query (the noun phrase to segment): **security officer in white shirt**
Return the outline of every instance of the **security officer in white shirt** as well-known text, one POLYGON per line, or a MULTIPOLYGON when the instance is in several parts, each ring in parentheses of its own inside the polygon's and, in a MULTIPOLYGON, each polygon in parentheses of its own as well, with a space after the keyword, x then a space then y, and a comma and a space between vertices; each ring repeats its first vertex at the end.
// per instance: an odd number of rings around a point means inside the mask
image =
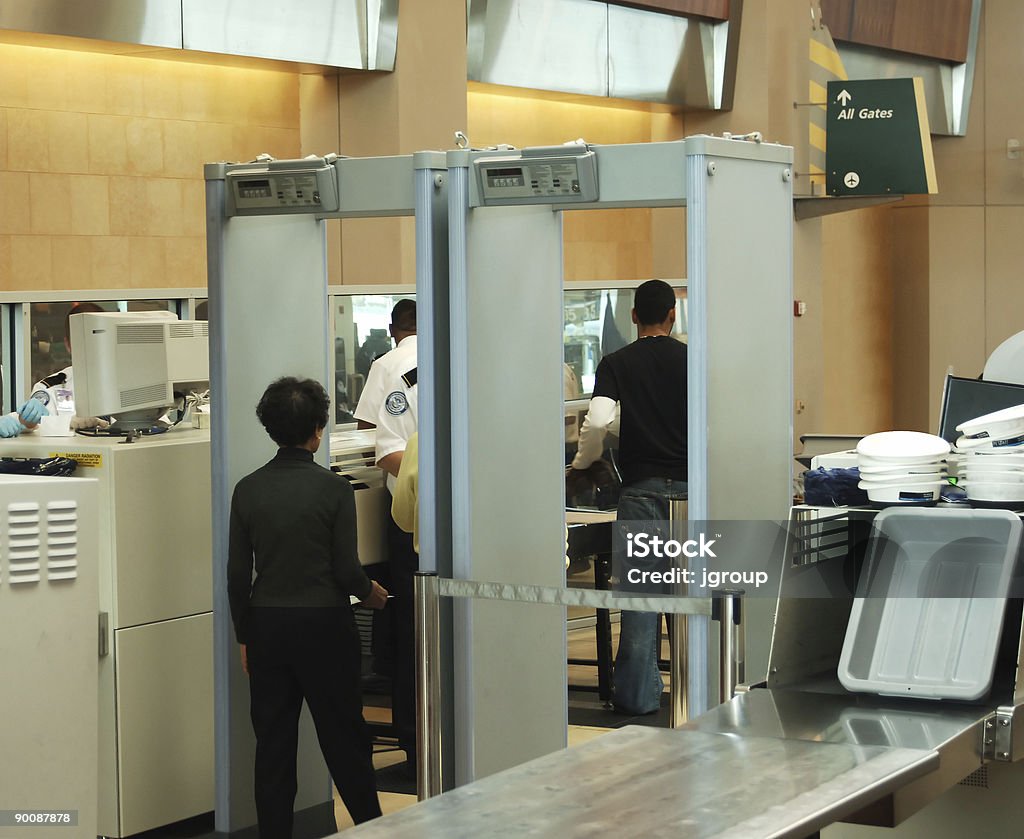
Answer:
MULTIPOLYGON (((75 416, 73 365, 69 365, 63 369, 42 379, 33 386, 31 397, 41 403, 51 415, 66 415, 71 417, 71 428, 75 430, 82 428, 104 427, 109 424, 101 419, 93 417, 88 418, 75 416)), ((69 356, 71 355, 70 332, 70 317, 76 314, 102 312, 106 310, 94 302, 83 302, 72 306, 65 317, 65 333, 64 342, 69 356)))
MULTIPOLYGON (((416 761, 415 668, 413 579, 419 565, 411 534, 401 530, 389 515, 387 533, 392 599, 392 629, 394 637, 394 666, 392 698, 393 719, 399 745, 407 754, 405 770, 408 777, 414 778, 416 761)), ((402 339, 399 347, 377 360, 371 368, 371 377, 378 366, 381 400, 376 418, 376 464, 386 471, 388 491, 393 491, 408 440, 417 431, 418 409, 418 389, 415 344, 415 335, 402 339)), ((396 325, 414 328, 415 323, 402 322, 400 310, 395 319, 396 325)), ((396 309, 404 303, 413 305, 404 312, 416 316, 413 301, 400 301, 396 309)))
POLYGON ((354 414, 358 428, 367 429, 375 426, 385 398, 388 394, 387 383, 392 381, 396 368, 404 370, 416 367, 416 303, 409 298, 397 301, 392 311, 389 331, 396 344, 395 348, 376 359, 371 365, 354 414))
POLYGON ((74 400, 73 369, 71 365, 45 378, 34 384, 32 390, 32 397, 43 404, 52 414, 61 415, 68 414, 74 417, 74 400))
MULTIPOLYGON (((354 414, 359 428, 377 428, 375 463, 385 470, 388 491, 393 491, 407 441, 417 429, 417 374, 416 303, 409 299, 401 299, 393 307, 390 330, 397 347, 373 361, 354 414)), ((416 759, 414 614, 413 607, 413 577, 419 565, 411 534, 401 530, 391 517, 388 503, 387 525, 388 577, 386 586, 393 596, 386 611, 391 623, 393 664, 392 671, 392 718, 400 748, 406 752, 405 774, 414 779, 416 759)), ((375 613, 374 634, 383 628, 375 613)), ((375 649, 375 665, 381 652, 375 649)))
POLYGON ((388 491, 393 490, 407 441, 418 430, 418 371, 414 357, 395 367, 386 382, 387 391, 378 414, 376 444, 376 462, 387 474, 388 491))

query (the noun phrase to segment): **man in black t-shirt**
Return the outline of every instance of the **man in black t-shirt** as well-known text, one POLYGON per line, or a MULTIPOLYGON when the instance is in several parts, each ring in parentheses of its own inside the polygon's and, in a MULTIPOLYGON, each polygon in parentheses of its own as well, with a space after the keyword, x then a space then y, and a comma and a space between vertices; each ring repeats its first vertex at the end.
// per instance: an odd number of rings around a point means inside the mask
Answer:
MULTIPOLYGON (((637 288, 631 317, 638 329, 637 341, 603 358, 597 369, 593 397, 579 436, 579 446, 571 468, 585 469, 602 456, 604 434, 615 419, 617 405, 620 413, 619 465, 623 483, 617 514, 618 521, 667 521, 670 500, 687 498, 687 346, 670 335, 676 318, 675 293, 667 283, 652 279, 637 288)), ((658 665, 660 614, 622 611, 620 637, 614 672, 616 709, 633 714, 651 713, 659 709, 663 684, 658 665)))

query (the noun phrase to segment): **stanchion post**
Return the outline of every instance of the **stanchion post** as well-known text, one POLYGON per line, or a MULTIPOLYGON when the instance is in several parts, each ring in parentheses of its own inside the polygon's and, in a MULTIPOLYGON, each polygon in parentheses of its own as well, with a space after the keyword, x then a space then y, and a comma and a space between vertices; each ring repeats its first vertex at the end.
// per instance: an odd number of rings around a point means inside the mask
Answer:
POLYGON ((734 664, 736 658, 735 639, 736 635, 732 621, 732 612, 735 601, 735 597, 731 591, 716 592, 718 596, 718 680, 719 702, 727 702, 732 699, 732 691, 736 688, 734 664))
POLYGON ((741 620, 741 602, 742 591, 715 591, 720 643, 719 680, 720 702, 728 702, 734 695, 738 679, 743 680, 745 665, 745 642, 741 620))
MULTIPOLYGON (((670 727, 675 728, 682 726, 687 720, 687 685, 686 666, 688 645, 687 640, 687 616, 680 614, 674 614, 668 620, 670 631, 670 727)), ((669 501, 669 519, 672 538, 681 542, 687 538, 685 530, 688 516, 686 500, 673 500, 669 501)), ((688 594, 687 586, 681 582, 674 585, 674 595, 683 596, 688 594)))
POLYGON ((440 628, 438 575, 433 572, 417 572, 414 577, 416 663, 417 793, 418 801, 441 794, 442 762, 440 703, 440 628))

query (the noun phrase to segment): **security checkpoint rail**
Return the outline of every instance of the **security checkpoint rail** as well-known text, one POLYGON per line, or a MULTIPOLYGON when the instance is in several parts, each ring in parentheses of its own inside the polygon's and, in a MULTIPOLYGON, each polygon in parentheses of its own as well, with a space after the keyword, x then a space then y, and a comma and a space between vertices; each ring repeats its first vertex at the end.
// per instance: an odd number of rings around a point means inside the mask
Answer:
MULTIPOLYGON (((417 751, 418 799, 423 800, 442 793, 442 754, 440 708, 440 597, 493 600, 560 606, 581 606, 671 614, 677 617, 673 624, 685 636, 685 615, 713 616, 712 599, 707 597, 644 597, 620 595, 611 591, 586 590, 441 578, 434 572, 417 572, 413 582, 416 613, 416 651, 417 751)), ((739 613, 733 604, 738 596, 730 591, 723 596, 731 604, 717 610, 721 617, 720 669, 723 693, 719 701, 728 701, 732 696, 738 664, 733 634, 743 629, 733 618, 739 613)), ((685 644, 674 641, 670 646, 671 727, 677 728, 686 722, 684 696, 686 680, 685 644)))

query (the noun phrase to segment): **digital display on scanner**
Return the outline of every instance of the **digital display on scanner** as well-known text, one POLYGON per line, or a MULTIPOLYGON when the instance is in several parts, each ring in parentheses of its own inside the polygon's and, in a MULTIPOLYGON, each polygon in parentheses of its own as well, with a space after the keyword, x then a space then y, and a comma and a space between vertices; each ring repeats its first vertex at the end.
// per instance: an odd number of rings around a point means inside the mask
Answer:
POLYGON ((488 184, 492 187, 515 187, 524 185, 523 171, 521 167, 516 168, 488 169, 488 184))
POLYGON ((264 179, 262 180, 250 180, 238 182, 238 193, 241 198, 271 198, 272 194, 269 180, 264 179))

